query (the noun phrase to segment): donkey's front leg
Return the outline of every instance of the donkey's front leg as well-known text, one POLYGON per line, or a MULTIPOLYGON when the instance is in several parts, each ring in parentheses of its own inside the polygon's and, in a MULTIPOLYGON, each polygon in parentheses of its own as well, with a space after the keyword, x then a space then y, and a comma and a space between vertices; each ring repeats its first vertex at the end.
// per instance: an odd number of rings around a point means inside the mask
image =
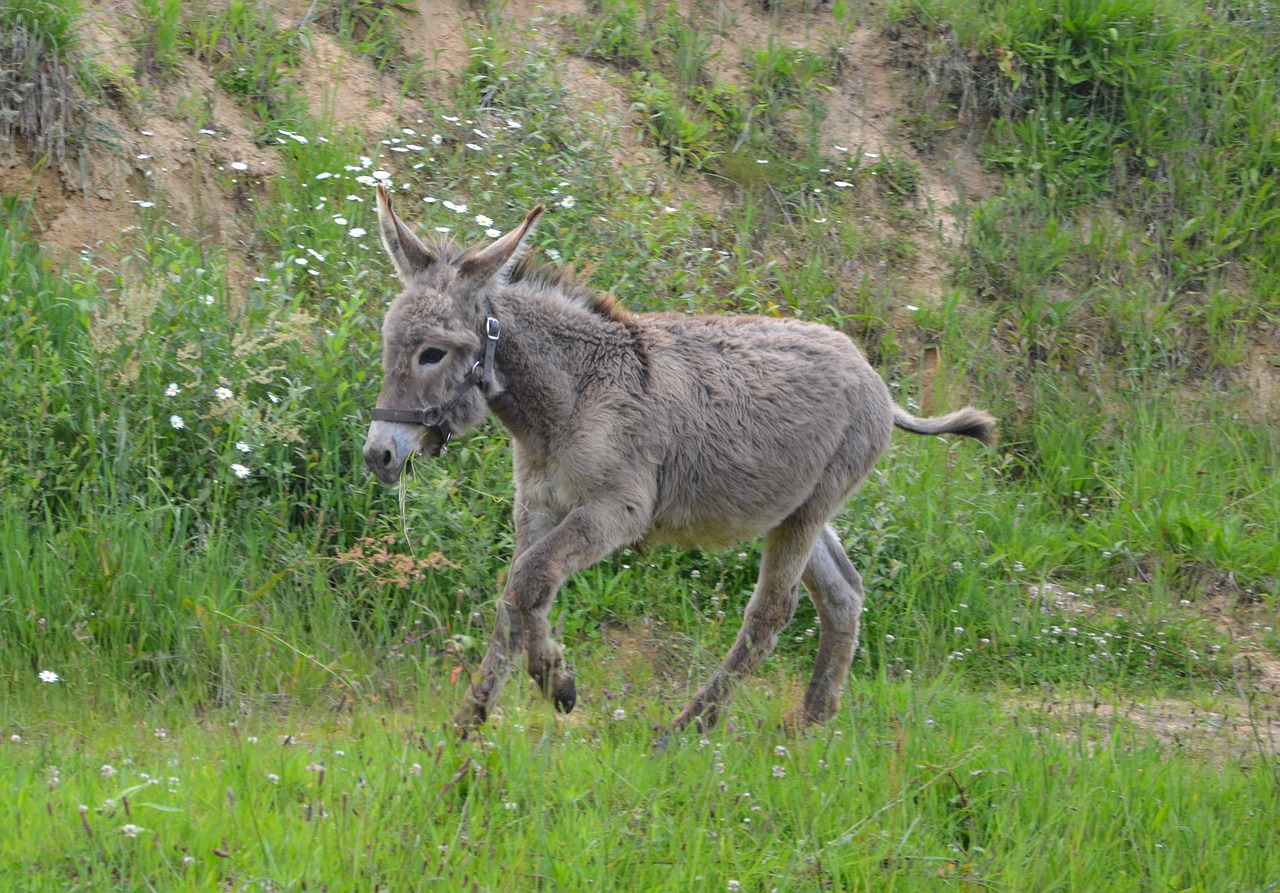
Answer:
POLYGON ((613 500, 593 502, 572 510, 553 530, 523 551, 513 564, 507 586, 499 602, 494 636, 476 679, 455 722, 464 730, 483 722, 489 714, 519 648, 527 648, 530 673, 545 695, 552 697, 558 709, 567 713, 576 703, 576 687, 573 677, 565 671, 562 647, 552 639, 548 617, 557 590, 568 577, 636 539, 644 532, 632 521, 640 514, 613 500))

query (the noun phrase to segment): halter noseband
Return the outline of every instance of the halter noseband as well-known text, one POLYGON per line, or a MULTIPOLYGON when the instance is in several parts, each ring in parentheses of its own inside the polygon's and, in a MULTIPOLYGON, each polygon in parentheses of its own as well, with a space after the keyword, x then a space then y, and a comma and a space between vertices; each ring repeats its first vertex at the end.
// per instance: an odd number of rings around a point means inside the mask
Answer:
POLYGON ((487 393, 494 381, 494 357, 501 330, 500 321, 493 315, 492 306, 486 299, 485 341, 481 354, 444 404, 420 410, 374 408, 371 414, 371 420, 415 424, 434 431, 440 441, 435 456, 451 441, 452 433, 448 414, 472 387, 482 386, 487 393))

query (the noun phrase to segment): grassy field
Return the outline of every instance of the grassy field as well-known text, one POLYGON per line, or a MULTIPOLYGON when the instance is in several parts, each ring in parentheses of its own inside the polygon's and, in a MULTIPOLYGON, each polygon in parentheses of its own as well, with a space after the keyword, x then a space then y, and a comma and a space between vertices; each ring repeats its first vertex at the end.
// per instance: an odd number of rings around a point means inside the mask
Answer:
POLYGON ((137 0, 107 53, 99 4, 24 0, 0 10, 0 137, 13 141, 17 166, 0 181, 0 382, 0 815, 0 885, 11 890, 1279 890, 1280 728, 1280 409, 1274 399, 1280 327, 1280 21, 1270 6, 1075 0, 1049 8, 928 0, 862 5, 673 7, 607 0, 597 9, 423 6, 421 13, 465 21, 457 70, 415 48, 411 10, 364 0, 285 4, 137 0), (552 207, 537 243, 632 309, 789 315, 830 322, 859 341, 905 406, 934 414, 973 401, 1001 418, 1001 447, 901 437, 835 524, 869 589, 862 644, 839 717, 801 737, 778 727, 812 660, 816 615, 805 601, 779 649, 715 733, 651 745, 731 641, 754 580, 758 550, 623 552, 569 582, 556 606, 582 698, 567 719, 514 683, 482 740, 458 741, 446 724, 483 649, 512 542, 509 446, 496 424, 465 435, 397 492, 375 486, 358 456, 379 376, 377 330, 394 281, 376 240, 373 183, 394 186, 406 220, 468 242, 513 225, 538 201, 552 207), (128 162, 122 231, 82 250, 56 247, 58 207, 98 201, 84 180, 110 160, 128 162), (388 94, 385 127, 357 126, 316 105, 307 81, 328 46, 388 94), (830 134, 872 82, 856 47, 897 59, 902 94, 883 142, 841 146, 830 134), (933 188, 960 155, 981 171, 979 193, 941 209, 933 188), (187 217, 191 191, 205 192, 233 237, 219 238, 187 217))
MULTIPOLYGON (((78 696, 50 695, 43 705, 42 740, 22 743, 0 770, 5 789, 5 889, 305 889, 902 890, 935 889, 1082 890, 1263 890, 1280 857, 1274 826, 1276 774, 1258 755, 1236 758, 1161 747, 1136 728, 995 707, 951 682, 872 679, 855 681, 855 705, 818 733, 800 740, 775 732, 781 715, 767 685, 754 685, 726 728, 655 754, 649 747, 652 691, 640 684, 596 700, 569 723, 538 709, 511 712, 483 741, 464 742, 422 719, 447 711, 452 699, 429 695, 395 707, 365 706, 342 712, 192 714, 186 707, 115 713, 112 723, 86 722, 78 696)), ((614 682, 617 668, 592 666, 591 679, 614 682)))

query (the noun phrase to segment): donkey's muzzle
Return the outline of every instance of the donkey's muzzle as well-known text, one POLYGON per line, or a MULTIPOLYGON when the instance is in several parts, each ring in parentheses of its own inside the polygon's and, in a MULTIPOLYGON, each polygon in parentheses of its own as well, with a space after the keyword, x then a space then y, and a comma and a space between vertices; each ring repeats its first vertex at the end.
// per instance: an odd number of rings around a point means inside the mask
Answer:
POLYGON ((393 448, 379 444, 366 444, 364 451, 364 461, 366 468, 384 484, 393 484, 398 481, 404 464, 404 459, 398 456, 393 448))
POLYGON ((397 422, 373 421, 370 426, 363 450, 363 456, 365 467, 383 483, 390 485, 398 482, 404 466, 410 455, 421 450, 432 455, 438 455, 444 444, 429 431, 417 425, 397 422))

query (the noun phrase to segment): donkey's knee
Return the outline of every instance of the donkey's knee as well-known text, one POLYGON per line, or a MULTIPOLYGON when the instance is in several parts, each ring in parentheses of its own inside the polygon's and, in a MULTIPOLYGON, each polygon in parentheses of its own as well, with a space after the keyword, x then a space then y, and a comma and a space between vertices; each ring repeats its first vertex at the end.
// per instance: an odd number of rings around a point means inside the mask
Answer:
POLYGON ((519 557, 512 565, 503 598, 519 611, 536 613, 549 605, 553 595, 560 582, 555 569, 546 555, 536 549, 532 549, 519 557))
POLYGON ((782 632, 793 618, 798 605, 799 597, 798 585, 793 585, 787 589, 769 591, 760 589, 749 602, 745 611, 739 638, 754 651, 763 651, 762 658, 772 652, 782 632))

